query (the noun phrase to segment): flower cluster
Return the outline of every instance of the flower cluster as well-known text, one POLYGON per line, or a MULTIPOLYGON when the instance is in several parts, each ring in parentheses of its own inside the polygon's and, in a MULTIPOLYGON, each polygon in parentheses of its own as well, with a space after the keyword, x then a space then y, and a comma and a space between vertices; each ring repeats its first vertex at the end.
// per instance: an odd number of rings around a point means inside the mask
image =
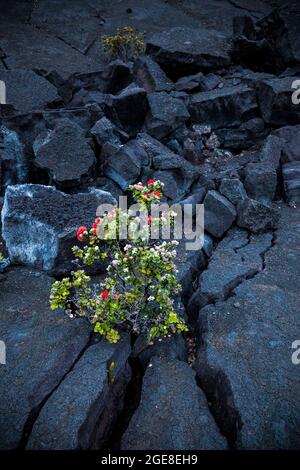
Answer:
MULTIPOLYGON (((133 215, 129 212, 124 213, 117 208, 96 219, 90 229, 80 226, 77 232, 77 239, 86 244, 81 248, 75 246, 73 250, 77 260, 88 266, 107 258, 111 261, 107 268, 107 278, 96 288, 90 288, 90 279, 81 268, 70 277, 54 283, 51 294, 51 309, 64 308, 70 316, 87 316, 94 326, 94 330, 113 343, 119 341, 121 329, 126 329, 136 334, 147 334, 149 341, 166 334, 179 332, 187 330, 184 322, 175 311, 174 300, 181 290, 176 277, 177 272, 175 264, 177 241, 152 241, 149 236, 149 226, 153 224, 161 225, 162 220, 148 215, 144 221, 143 215, 133 215), (115 237, 120 221, 125 223, 129 233, 133 234, 123 241, 115 237), (103 236, 99 237, 100 229, 103 236)), ((153 203, 158 203, 162 194, 163 183, 150 179, 145 186, 140 182, 130 187, 141 208, 141 214, 153 203)))
POLYGON ((117 29, 117 33, 114 35, 102 35, 102 44, 104 49, 111 59, 118 58, 125 61, 136 59, 137 57, 145 52, 146 47, 144 39, 142 33, 136 31, 134 28, 128 26, 121 29, 117 29))

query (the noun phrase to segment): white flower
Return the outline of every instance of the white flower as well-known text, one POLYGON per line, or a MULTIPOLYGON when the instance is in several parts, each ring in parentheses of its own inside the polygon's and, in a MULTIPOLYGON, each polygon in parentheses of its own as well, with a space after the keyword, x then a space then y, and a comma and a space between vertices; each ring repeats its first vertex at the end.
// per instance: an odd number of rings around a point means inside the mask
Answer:
POLYGON ((149 296, 147 300, 150 301, 154 301, 155 299, 155 297, 153 296, 149 296))
POLYGON ((115 259, 115 260, 112 261, 112 265, 114 266, 118 266, 120 263, 120 261, 115 259))
POLYGON ((126 273, 130 272, 129 271, 129 270, 126 266, 126 269, 125 267, 123 271, 126 273))

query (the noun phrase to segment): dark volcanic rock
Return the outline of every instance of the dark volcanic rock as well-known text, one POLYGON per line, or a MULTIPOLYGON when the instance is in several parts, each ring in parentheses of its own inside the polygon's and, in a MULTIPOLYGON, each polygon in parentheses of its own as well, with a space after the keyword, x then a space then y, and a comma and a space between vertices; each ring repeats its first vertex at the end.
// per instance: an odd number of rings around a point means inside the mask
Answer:
POLYGON ((208 192, 204 200, 204 208, 205 230, 215 237, 220 238, 230 227, 234 221, 236 217, 236 212, 235 208, 231 202, 219 193, 215 191, 208 191, 208 192))
POLYGON ((116 125, 120 127, 131 135, 135 135, 142 127, 148 110, 148 104, 146 92, 143 88, 134 87, 132 88, 129 87, 116 96, 111 95, 108 100, 107 105, 107 112, 109 116, 116 125))
POLYGON ((96 162, 94 153, 84 135, 84 131, 76 124, 69 120, 64 120, 58 123, 53 130, 38 136, 35 141, 33 146, 35 155, 35 165, 40 168, 48 172, 51 182, 55 183, 58 187, 74 187, 87 180, 96 162))
POLYGON ((118 413, 121 409, 125 389, 131 375, 127 360, 131 350, 128 338, 115 345, 102 341, 89 347, 84 353, 71 371, 67 375, 58 388, 47 401, 34 425, 26 448, 37 450, 57 450, 88 449, 95 446, 99 449, 107 438, 118 413))
POLYGON ((237 85, 239 86, 225 87, 220 89, 216 89, 208 92, 202 92, 195 94, 192 98, 188 108, 191 115, 192 121, 199 123, 210 125, 214 129, 220 128, 226 126, 230 127, 239 125, 243 122, 255 117, 257 110, 256 92, 245 85, 237 85))
POLYGON ((12 262, 32 266, 57 273, 72 269, 73 256, 71 248, 76 242, 76 231, 79 226, 85 226, 90 227, 95 218, 98 205, 105 203, 114 205, 116 202, 110 193, 92 188, 88 193, 81 193, 73 195, 68 195, 57 190, 53 187, 39 185, 25 184, 21 185, 9 186, 6 191, 2 215, 2 233, 7 245, 10 258, 12 262))
POLYGON ((181 76, 191 73, 195 73, 201 70, 211 70, 221 68, 230 64, 231 45, 231 41, 229 36, 214 30, 201 28, 195 29, 189 28, 177 27, 171 29, 156 33, 148 40, 148 51, 163 68, 171 74, 177 73, 181 76))
POLYGON ((283 126, 291 124, 296 124, 300 123, 300 113, 299 106, 292 103, 291 96, 292 98, 292 84, 296 77, 285 77, 283 78, 277 78, 261 82, 258 87, 258 98, 262 116, 266 123, 276 126, 283 126))
POLYGON ((221 184, 219 188, 220 193, 228 199, 231 203, 235 205, 247 197, 247 194, 244 187, 242 182, 237 178, 224 178, 221 183, 221 184))
POLYGON ((72 366, 88 342, 91 329, 87 322, 81 319, 72 321, 61 312, 51 312, 49 308, 49 299, 50 287, 54 280, 46 275, 22 268, 15 268, 5 274, 5 278, 1 281, 0 298, 1 307, 0 324, 0 334, 1 340, 5 341, 7 353, 7 364, 0 367, 1 387, 0 420, 0 449, 14 449, 18 447, 23 437, 24 425, 32 419, 42 402, 54 389, 72 366))
MULTIPOLYGON (((202 386, 212 404, 212 409, 217 422, 222 431, 237 449, 300 449, 300 394, 295 392, 300 390, 300 378, 292 361, 292 345, 295 340, 295 331, 299 331, 300 326, 299 311, 299 296, 297 286, 299 276, 300 240, 299 224, 300 218, 299 210, 291 209, 284 209, 275 245, 265 254, 265 268, 252 279, 245 281, 234 290, 234 295, 224 302, 208 306, 201 310, 199 318, 199 328, 201 339, 196 368, 202 386)), ((228 270, 232 270, 232 265, 228 265, 228 270)))
POLYGON ((148 100, 150 109, 147 116, 146 123, 146 127, 149 134, 159 139, 165 137, 173 131, 174 131, 185 123, 190 117, 189 113, 183 101, 177 98, 171 96, 165 92, 161 92, 157 93, 152 93, 148 94, 148 100))
POLYGON ((276 170, 269 165, 262 163, 250 163, 246 166, 245 173, 245 178, 244 185, 246 189, 248 196, 254 199, 256 199, 262 202, 268 202, 273 200, 275 195, 277 183, 277 175, 276 170))
POLYGON ((255 233, 263 232, 269 229, 276 229, 278 221, 280 216, 279 211, 275 208, 252 199, 248 198, 238 204, 237 209, 238 216, 237 220, 237 224, 241 227, 245 228, 255 233))
POLYGON ((281 159, 282 163, 285 163, 295 161, 300 161, 300 125, 296 126, 289 126, 283 127, 274 131, 273 135, 282 140, 281 151, 281 159))
POLYGON ((60 100, 57 90, 51 83, 31 70, 8 70, 4 71, 0 71, 0 80, 4 81, 6 85, 6 100, 7 104, 11 104, 20 113, 24 113, 43 108, 52 103, 60 100))
POLYGON ((134 66, 134 71, 137 83, 149 93, 163 91, 169 91, 173 89, 174 85, 157 63, 148 56, 141 56, 136 62, 134 66))
POLYGON ((120 131, 111 121, 104 116, 99 120, 95 123, 90 132, 94 137, 98 145, 101 146, 108 142, 111 144, 117 145, 121 144, 121 139, 127 139, 128 135, 124 132, 120 131))
POLYGON ((220 434, 210 413, 203 393, 196 383, 194 374, 191 368, 184 362, 154 357, 148 367, 144 379, 140 405, 131 420, 122 440, 122 450, 178 450, 183 449, 192 450, 227 449, 225 438, 220 434))
POLYGON ((26 159, 24 153, 24 148, 16 132, 1 126, 0 129, 0 190, 11 184, 22 183, 26 182, 28 175, 27 176, 28 171, 26 159))
POLYGON ((286 163, 282 165, 282 170, 284 185, 285 192, 287 201, 291 202, 300 203, 300 161, 286 163))
POLYGON ((116 94, 125 88, 129 85, 132 79, 131 69, 129 65, 118 59, 111 62, 105 69, 102 76, 106 82, 106 85, 104 89, 105 92, 111 94, 115 95, 116 94))

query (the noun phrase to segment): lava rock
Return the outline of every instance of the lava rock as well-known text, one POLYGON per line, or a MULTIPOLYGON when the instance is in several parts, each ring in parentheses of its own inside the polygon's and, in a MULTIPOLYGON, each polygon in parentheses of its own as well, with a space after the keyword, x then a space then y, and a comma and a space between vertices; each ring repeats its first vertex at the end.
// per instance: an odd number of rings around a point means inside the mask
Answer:
POLYGON ((24 147, 19 138, 18 134, 14 131, 2 126, 0 128, 0 191, 11 184, 22 183, 26 182, 28 175, 28 167, 24 152, 24 147))
POLYGON ((276 170, 268 165, 261 163, 249 163, 246 167, 245 172, 245 176, 244 185, 246 189, 248 196, 254 199, 256 199, 262 202, 269 202, 273 200, 275 195, 277 184, 277 175, 276 170))
POLYGON ((181 70, 181 77, 184 71, 191 74, 203 69, 208 71, 228 66, 230 64, 231 52, 231 41, 230 36, 212 29, 198 28, 197 29, 180 27, 176 27, 161 32, 155 33, 147 42, 147 50, 163 68, 171 73, 179 69, 181 70))
POLYGON ((281 156, 283 144, 283 140, 272 134, 268 136, 263 145, 260 152, 260 160, 263 164, 267 165, 276 170, 278 170, 280 163, 281 156))
POLYGON ((220 193, 228 199, 231 203, 235 205, 246 198, 247 196, 243 183, 237 178, 224 178, 221 183, 220 187, 219 188, 220 193))
POLYGON ((107 142, 116 145, 121 145, 121 139, 128 139, 128 135, 124 132, 122 132, 108 119, 104 116, 99 120, 95 123, 90 132, 94 137, 96 141, 99 146, 103 146, 107 142))
POLYGON ((238 126, 243 122, 255 117, 258 110, 255 91, 245 85, 238 85, 240 86, 226 87, 206 92, 201 92, 193 95, 188 109, 191 115, 192 121, 199 123, 204 123, 211 126, 212 129, 217 129, 226 126, 230 127, 234 126, 238 126))
POLYGON ((285 77, 283 78, 277 78, 261 82, 258 87, 258 98, 262 116, 267 124, 275 126, 285 126, 300 123, 300 113, 299 106, 292 103, 291 97, 292 89, 292 84, 296 77, 285 77))
POLYGON ((221 195, 217 192, 213 190, 208 192, 204 200, 204 207, 205 211, 204 215, 205 221, 205 230, 215 237, 220 238, 230 227, 234 221, 236 217, 236 211, 234 205, 227 199, 221 195))
POLYGON ((183 101, 177 98, 171 96, 165 92, 161 92, 157 93, 152 93, 148 94, 148 100, 150 109, 146 121, 147 132, 154 137, 161 139, 183 125, 189 118, 189 113, 183 101))
POLYGON ((267 230, 276 228, 280 217, 279 211, 275 208, 252 199, 248 198, 238 204, 237 209, 238 218, 237 219, 237 223, 240 227, 248 229, 252 232, 257 233, 263 232, 267 230))
POLYGON ((124 90, 117 96, 110 95, 108 99, 106 107, 108 115, 115 124, 120 127, 130 135, 134 135, 139 132, 144 123, 145 118, 149 107, 146 92, 143 88, 135 87, 129 87, 124 90))
POLYGON ((107 439, 118 414, 122 407, 126 386, 130 379, 131 375, 127 360, 131 350, 128 336, 115 345, 102 341, 91 346, 87 349, 51 396, 47 401, 34 424, 26 449, 37 450, 66 450, 100 448, 107 439))
POLYGON ((281 159, 282 163, 292 162, 300 160, 300 154, 299 150, 300 146, 300 125, 296 126, 289 126, 283 127, 274 131, 273 135, 282 140, 281 151, 281 159))
POLYGON ((6 70, 4 71, 0 71, 0 80, 4 81, 6 85, 6 100, 7 104, 11 104, 20 113, 26 113, 37 109, 41 109, 46 107, 52 103, 60 101, 60 98, 55 87, 48 81, 31 70, 6 70))
POLYGON ((149 93, 155 92, 166 91, 170 91, 173 89, 174 85, 168 78, 164 72, 158 64, 149 56, 141 56, 135 63, 134 67, 134 71, 137 83, 149 93))
POLYGON ((119 59, 116 59, 108 64, 104 70, 102 76, 105 81, 106 81, 106 85, 104 89, 105 93, 114 95, 118 93, 129 85, 132 80, 132 75, 130 66, 119 59))
POLYGON ((203 77, 203 72, 199 72, 196 74, 185 77, 182 77, 178 80, 177 81, 175 85, 175 89, 178 91, 184 91, 188 92, 192 91, 196 91, 199 87, 200 82, 203 77))
POLYGON ((282 165, 282 172, 286 197, 288 202, 300 203, 300 161, 293 162, 289 162, 282 165))
POLYGON ((12 262, 26 265, 52 272, 56 274, 63 273, 72 269, 73 254, 71 248, 76 242, 76 233, 78 226, 90 226, 94 220, 98 206, 102 204, 108 204, 115 205, 116 201, 110 193, 92 188, 89 192, 70 195, 61 192, 53 187, 29 184, 8 186, 2 211, 2 234, 7 246, 9 256, 12 262))
MULTIPOLYGON (((19 267, 9 270, 1 282, 0 297, 1 306, 0 325, 0 334, 1 340, 5 341, 7 352, 7 364, 0 367, 1 386, 0 421, 0 448, 5 450, 18 448, 23 438, 23 431, 27 423, 31 421, 44 401, 58 385, 71 368, 89 341, 91 328, 89 324, 82 319, 71 320, 61 311, 51 312, 49 306, 49 296, 51 284, 56 280, 44 274, 19 267)), ((55 413, 52 418, 56 417, 55 413)))
POLYGON ((84 131, 76 124, 69 120, 64 120, 58 122, 54 129, 38 136, 35 141, 33 146, 35 155, 35 165, 44 170, 49 174, 50 180, 60 188, 68 188, 77 186, 86 181, 90 175, 96 163, 96 159, 92 149, 84 135, 84 131))
POLYGON ((140 405, 131 420, 122 440, 121 450, 178 450, 182 449, 193 450, 226 449, 227 445, 225 439, 219 432, 213 418, 210 414, 204 394, 196 384, 194 372, 186 363, 165 358, 153 357, 148 367, 144 379, 140 405))

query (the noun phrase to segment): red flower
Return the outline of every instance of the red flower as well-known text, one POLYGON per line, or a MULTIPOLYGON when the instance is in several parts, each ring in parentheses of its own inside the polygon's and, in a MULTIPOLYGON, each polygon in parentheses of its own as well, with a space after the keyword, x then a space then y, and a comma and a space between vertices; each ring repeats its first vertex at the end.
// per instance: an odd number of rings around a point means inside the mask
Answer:
POLYGON ((147 194, 144 194, 143 199, 145 202, 149 196, 149 193, 145 193, 147 194))
POLYGON ((154 179, 150 179, 147 181, 147 185, 151 185, 156 181, 154 179))
POLYGON ((147 219, 148 222, 152 222, 153 220, 153 216, 148 216, 147 219))
POLYGON ((77 238, 79 241, 83 241, 84 239, 85 231, 87 234, 88 230, 86 227, 82 226, 80 226, 77 231, 77 238))
POLYGON ((110 291, 106 290, 104 291, 103 291, 101 295, 102 299, 104 299, 104 300, 109 296, 109 292, 110 291))
POLYGON ((98 224, 94 223, 92 226, 92 230, 95 235, 97 235, 97 228, 98 224))
POLYGON ((161 193, 159 191, 155 190, 154 189, 153 193, 155 196, 160 197, 161 195, 161 193))
POLYGON ((98 216, 95 220, 95 224, 97 224, 97 225, 101 223, 102 219, 99 217, 98 216))

